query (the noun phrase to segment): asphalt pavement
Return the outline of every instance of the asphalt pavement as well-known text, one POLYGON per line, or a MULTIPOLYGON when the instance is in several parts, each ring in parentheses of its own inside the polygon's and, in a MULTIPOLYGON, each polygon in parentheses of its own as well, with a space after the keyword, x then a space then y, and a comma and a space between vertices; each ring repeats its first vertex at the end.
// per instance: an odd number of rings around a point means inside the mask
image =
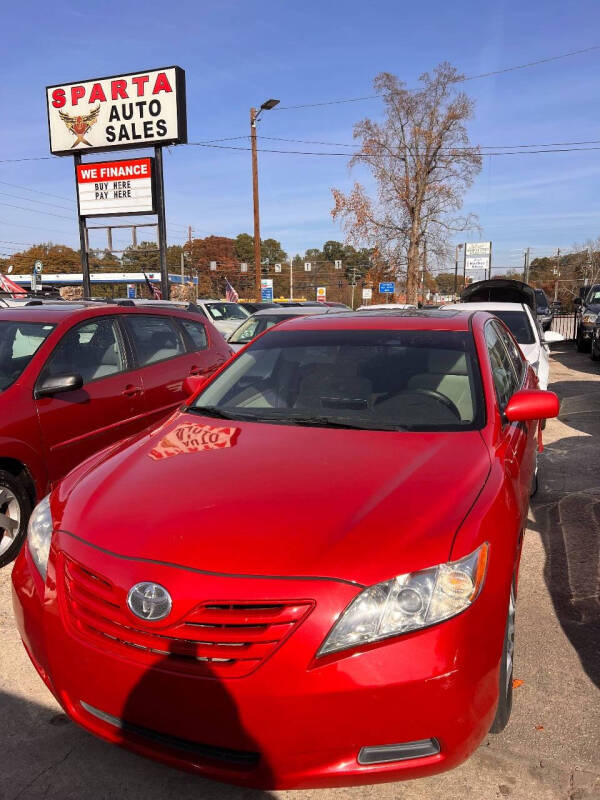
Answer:
POLYGON ((413 800, 440 798, 447 800, 488 800, 492 798, 584 800, 600 800, 600 367, 565 343, 552 351, 551 386, 562 399, 560 418, 549 421, 545 434, 545 451, 540 460, 540 487, 532 507, 524 546, 517 611, 514 706, 511 721, 502 735, 488 736, 474 756, 455 771, 418 781, 323 791, 257 792, 214 783, 160 765, 97 740, 68 721, 31 666, 13 623, 8 570, 0 570, 0 800, 28 800, 37 798, 135 800, 233 800, 269 798, 335 800, 339 798, 413 800))

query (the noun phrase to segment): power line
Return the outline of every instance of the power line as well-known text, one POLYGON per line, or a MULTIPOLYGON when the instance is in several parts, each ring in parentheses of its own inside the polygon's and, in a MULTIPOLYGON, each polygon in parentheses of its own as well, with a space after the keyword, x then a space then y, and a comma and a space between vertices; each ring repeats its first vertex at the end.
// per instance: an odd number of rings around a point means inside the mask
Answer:
MULTIPOLYGON (((599 150, 600 147, 566 147, 564 148, 553 148, 534 150, 499 150, 495 152, 487 152, 481 155, 491 156, 510 155, 525 155, 546 153, 567 152, 579 152, 599 150)), ((367 156, 360 151, 352 153, 344 152, 333 152, 288 150, 268 148, 258 148, 258 152, 315 156, 323 156, 344 157, 353 156, 367 156)), ((189 142, 188 146, 196 146, 217 149, 221 149, 241 151, 250 151, 251 147, 246 147, 227 145, 207 144, 199 142, 189 142)), ((477 151, 477 147, 463 149, 459 148, 448 148, 448 152, 477 151)), ((403 158, 399 155, 395 157, 392 153, 392 157, 403 158)))
MULTIPOLYGON (((527 68, 546 63, 598 50, 600 49, 600 45, 594 45, 589 47, 517 65, 484 73, 463 77, 456 81, 457 83, 489 77, 527 68)), ((298 109, 359 102, 367 100, 379 99, 383 96, 379 94, 365 96, 352 98, 339 99, 314 103, 310 103, 288 106, 278 106, 272 109, 277 111, 298 109)))
POLYGON ((9 186, 27 191, 33 192, 47 196, 52 197, 70 202, 74 202, 72 198, 68 198, 51 193, 36 189, 33 189, 29 187, 7 182, 5 181, 0 181, 0 184, 7 186, 9 186))
MULTIPOLYGON (((574 146, 596 144, 600 144, 600 140, 589 140, 587 141, 559 142, 549 143, 541 143, 510 145, 498 145, 494 146, 486 145, 474 145, 470 147, 445 147, 440 149, 454 152, 458 151, 489 150, 487 149, 495 150, 522 149, 538 147, 543 148, 565 146, 574 146)), ((291 139, 279 137, 258 136, 257 138, 266 140, 287 142, 294 143, 315 144, 327 146, 339 146, 353 148, 357 147, 356 143, 344 143, 313 140, 297 139, 291 139)), ((481 155, 487 155, 486 153, 481 155)))
POLYGON ((72 218, 46 211, 24 207, 19 206, 4 202, 0 202, 0 205, 26 211, 40 214, 44 214, 68 220, 73 222, 72 218))
POLYGON ((0 195, 3 196, 9 197, 13 199, 23 200, 27 202, 32 202, 48 206, 55 208, 70 211, 72 210, 67 207, 59 205, 54 203, 50 203, 46 201, 37 200, 33 198, 25 197, 4 192, 0 191, 0 195))

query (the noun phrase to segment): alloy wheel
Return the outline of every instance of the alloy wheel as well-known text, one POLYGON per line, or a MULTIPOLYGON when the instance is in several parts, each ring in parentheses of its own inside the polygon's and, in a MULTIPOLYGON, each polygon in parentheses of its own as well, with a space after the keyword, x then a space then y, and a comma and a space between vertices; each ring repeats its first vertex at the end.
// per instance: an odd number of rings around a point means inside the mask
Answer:
POLYGON ((514 646, 515 630, 515 604, 514 585, 510 593, 506 636, 507 636, 506 659, 506 688, 505 686, 506 695, 508 696, 513 677, 514 646))
POLYGON ((19 532, 21 524, 21 509, 20 504, 15 494, 7 486, 0 486, 0 557, 11 547, 19 532))

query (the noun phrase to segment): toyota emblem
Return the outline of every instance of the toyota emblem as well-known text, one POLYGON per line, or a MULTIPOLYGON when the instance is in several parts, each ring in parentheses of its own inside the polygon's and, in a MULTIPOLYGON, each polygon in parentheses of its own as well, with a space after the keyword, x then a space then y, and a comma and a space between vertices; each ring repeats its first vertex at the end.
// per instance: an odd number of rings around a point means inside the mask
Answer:
POLYGON ((133 586, 130 590, 127 597, 127 605, 134 615, 144 620, 154 621, 163 619, 170 613, 172 606, 172 601, 169 593, 165 588, 158 584, 153 582, 140 582, 133 586))

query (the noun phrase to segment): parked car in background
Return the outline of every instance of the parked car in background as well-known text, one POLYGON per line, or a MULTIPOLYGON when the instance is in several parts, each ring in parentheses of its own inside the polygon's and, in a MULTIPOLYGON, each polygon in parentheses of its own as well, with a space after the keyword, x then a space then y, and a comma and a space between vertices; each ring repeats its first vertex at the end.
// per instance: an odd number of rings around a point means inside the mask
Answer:
POLYGON ((53 484, 92 453, 153 424, 173 411, 186 398, 183 382, 189 375, 210 375, 230 357, 231 349, 213 326, 198 314, 157 307, 151 309, 100 304, 67 302, 0 310, 0 567, 15 558, 24 538, 31 509, 53 484))
POLYGON ((485 311, 498 317, 510 331, 517 342, 523 354, 532 367, 538 379, 540 389, 547 389, 549 378, 549 369, 550 365, 548 344, 563 341, 564 337, 560 334, 552 331, 544 333, 541 329, 529 306, 523 303, 493 302, 470 303, 448 304, 441 308, 467 312, 471 312, 476 310, 485 311))
POLYGON ((251 314, 243 306, 238 303, 220 300, 206 299, 197 299, 196 304, 225 339, 251 314))
POLYGON ((543 289, 534 288, 537 319, 541 326, 543 331, 548 331, 551 327, 554 314, 551 308, 547 297, 543 289))
POLYGON ((391 303, 386 303, 382 304, 361 305, 355 310, 360 311, 389 311, 406 310, 417 309, 417 306, 413 304, 391 303))
POLYGON ((328 307, 320 304, 316 306, 303 307, 299 306, 281 307, 259 311, 246 320, 227 340, 229 345, 235 353, 257 336, 282 321, 293 317, 340 312, 346 308, 328 307))
POLYGON ((594 328, 600 312, 600 284, 593 284, 581 300, 577 297, 574 304, 578 307, 577 320, 576 347, 579 352, 584 352, 590 350, 594 328))
POLYGON ((269 308, 276 308, 279 306, 273 302, 248 302, 245 301, 237 303, 246 310, 249 314, 253 314, 259 311, 269 308))
POLYGON ((409 314, 315 314, 286 321, 254 341, 175 414, 152 432, 90 458, 53 489, 32 514, 28 539, 12 573, 16 622, 32 663, 71 719, 101 738, 204 776, 265 789, 334 786, 415 778, 454 768, 473 752, 489 732, 505 728, 511 712, 515 615, 521 550, 535 470, 539 420, 559 413, 556 394, 536 390, 537 379, 502 322, 487 313, 425 312, 409 314))

